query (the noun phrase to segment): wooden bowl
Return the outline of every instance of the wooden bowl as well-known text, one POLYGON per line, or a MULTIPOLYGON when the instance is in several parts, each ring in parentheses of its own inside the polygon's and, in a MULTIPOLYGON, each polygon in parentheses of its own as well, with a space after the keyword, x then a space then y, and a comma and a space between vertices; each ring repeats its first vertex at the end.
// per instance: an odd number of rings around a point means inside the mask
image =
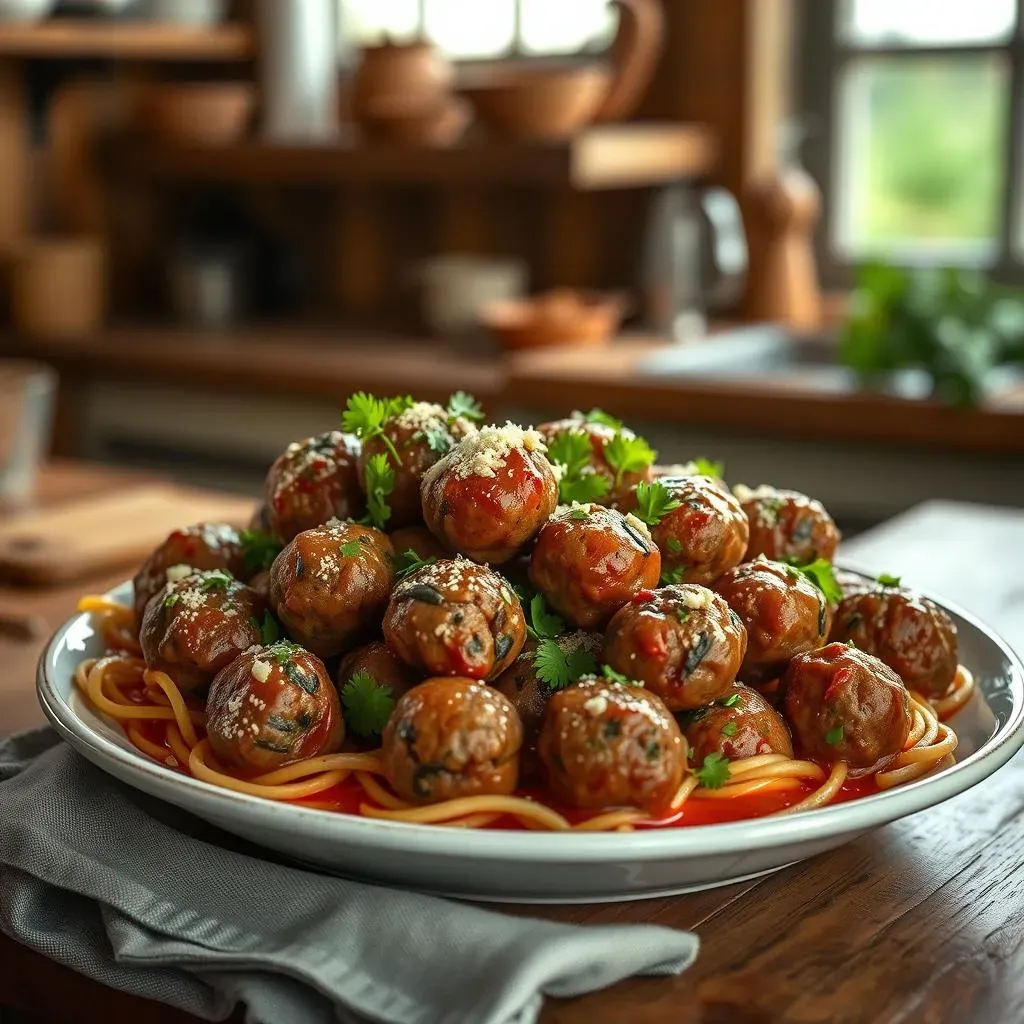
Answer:
POLYGON ((559 289, 523 300, 502 300, 487 304, 481 311, 481 320, 497 337, 504 348, 513 350, 551 346, 576 347, 598 346, 607 343, 616 333, 627 310, 626 300, 621 293, 601 293, 559 289))
POLYGON ((565 139, 593 120, 606 96, 611 82, 610 71, 602 65, 592 64, 575 67, 531 67, 513 64, 498 64, 486 70, 481 69, 475 77, 469 76, 460 91, 473 105, 478 119, 499 135, 516 140, 554 141, 565 139))
POLYGON ((180 83, 155 85, 145 90, 140 97, 137 109, 141 127, 153 136, 165 141, 201 146, 227 146, 238 141, 248 130, 255 104, 255 90, 251 84, 239 82, 211 82, 207 83, 180 83))

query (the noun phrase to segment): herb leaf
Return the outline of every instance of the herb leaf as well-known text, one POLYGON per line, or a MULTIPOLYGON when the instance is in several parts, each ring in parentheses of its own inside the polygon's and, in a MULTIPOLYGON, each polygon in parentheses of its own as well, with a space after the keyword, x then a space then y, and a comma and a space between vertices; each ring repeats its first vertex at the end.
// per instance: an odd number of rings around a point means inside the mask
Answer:
POLYGON ((589 423, 595 423, 607 426, 617 431, 622 430, 624 425, 621 421, 602 410, 598 408, 593 408, 584 415, 584 420, 589 423))
POLYGON ((247 573, 254 575, 270 568, 283 547, 276 537, 264 531, 258 529, 242 530, 240 535, 244 565, 247 573))
POLYGON ((563 689, 576 682, 581 676, 593 673, 596 667, 594 656, 583 646, 567 653, 553 638, 548 637, 541 640, 534 656, 534 670, 539 680, 552 690, 563 689))
POLYGON ((621 431, 604 445, 604 455, 607 462, 616 471, 615 483, 617 487, 621 482, 623 475, 629 472, 639 472, 651 466, 657 457, 656 451, 642 437, 628 437, 621 431))
POLYGON ((414 550, 410 548, 397 555, 391 557, 391 561, 396 573, 396 578, 404 578, 419 570, 436 562, 436 558, 432 557, 422 559, 414 550))
POLYGON ((702 766, 694 773, 701 786, 708 789, 719 789, 731 778, 731 773, 728 760, 720 752, 713 752, 706 756, 702 766))
POLYGON ((738 731, 738 724, 734 721, 729 721, 722 726, 721 732, 723 736, 730 738, 736 735, 738 731))
POLYGON ((790 556, 785 559, 785 563, 794 568, 816 586, 831 604, 837 604, 843 600, 843 592, 835 578, 833 567, 828 561, 822 558, 818 558, 808 563, 800 563, 798 559, 790 556))
POLYGON ((342 557, 354 557, 359 555, 362 550, 362 545, 358 539, 345 542, 341 545, 339 550, 342 557))
POLYGON ((681 506, 681 502, 671 494, 667 487, 658 480, 650 483, 642 482, 637 485, 635 493, 638 504, 637 516, 650 526, 655 526, 669 512, 681 506))
POLYGON ((396 703, 391 687, 379 683, 365 671, 355 673, 342 689, 340 694, 346 722, 351 731, 365 738, 376 736, 382 733, 394 709, 396 703))
POLYGON ((549 612, 543 594, 537 593, 532 598, 529 603, 531 635, 540 639, 551 639, 566 631, 566 621, 555 613, 549 612))
POLYGON ((901 583, 901 577, 884 573, 877 576, 877 581, 881 586, 895 588, 900 587, 901 583))
POLYGON ((585 503, 598 500, 608 492, 609 483, 606 477, 596 472, 592 463, 593 451, 589 435, 583 429, 573 429, 557 435, 548 446, 547 454, 549 461, 561 466, 562 474, 559 483, 559 498, 562 503, 580 502, 585 503))
POLYGON ((261 642, 266 646, 272 646, 282 639, 283 634, 279 624, 273 615, 268 610, 264 615, 262 623, 260 627, 261 637, 261 642))
POLYGON ((446 455, 453 446, 454 440, 445 426, 438 422, 430 422, 423 430, 419 432, 417 436, 422 438, 432 452, 438 455, 446 455))
POLYGON ((629 686, 637 686, 642 687, 643 683, 632 679, 624 674, 618 672, 608 664, 603 664, 601 668, 601 674, 610 681, 629 686))
POLYGON ((831 729, 826 733, 824 738, 827 745, 833 747, 842 741, 844 736, 844 730, 841 724, 831 729))
POLYGON ((356 434, 363 443, 379 436, 398 466, 402 465, 402 461, 390 438, 384 432, 387 422, 414 404, 410 395, 390 398, 378 398, 365 392, 359 391, 350 396, 346 404, 346 408, 342 415, 342 426, 345 431, 356 434))
POLYGON ((210 570, 202 573, 202 578, 199 584, 199 590, 204 593, 209 593, 218 590, 222 590, 226 591, 230 584, 234 581, 234 577, 222 570, 210 570))
POLYGON ((367 462, 365 470, 365 480, 367 500, 367 514, 364 521, 380 529, 385 527, 391 514, 391 508, 386 499, 392 493, 395 483, 395 473, 384 453, 372 455, 367 462))
POLYGON ((484 415, 480 403, 469 393, 460 390, 455 392, 450 396, 447 408, 449 419, 456 419, 461 417, 476 421, 483 421, 484 415))
POLYGON ((704 457, 699 457, 692 460, 697 474, 721 479, 724 475, 725 467, 723 462, 710 460, 704 457))
POLYGON ((269 646, 265 653, 274 659, 279 665, 284 665, 295 655, 299 653, 303 653, 305 649, 301 645, 282 639, 269 646))
POLYGON ((683 582, 687 566, 678 566, 674 567, 666 566, 662 568, 660 579, 661 585, 675 585, 683 582))
POLYGON ((740 701, 740 695, 738 692, 734 692, 716 702, 724 707, 733 707, 740 701))

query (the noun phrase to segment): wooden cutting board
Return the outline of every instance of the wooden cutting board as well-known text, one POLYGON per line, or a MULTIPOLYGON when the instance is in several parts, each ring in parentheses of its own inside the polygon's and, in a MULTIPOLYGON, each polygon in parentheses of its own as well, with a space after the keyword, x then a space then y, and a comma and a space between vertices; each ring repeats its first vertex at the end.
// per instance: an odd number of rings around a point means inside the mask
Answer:
POLYGON ((240 527, 247 525, 256 503, 254 499, 206 492, 167 484, 141 484, 121 487, 89 498, 44 509, 24 512, 0 521, 0 580, 38 585, 68 583, 123 567, 132 571, 174 529, 204 521, 228 522, 240 527))

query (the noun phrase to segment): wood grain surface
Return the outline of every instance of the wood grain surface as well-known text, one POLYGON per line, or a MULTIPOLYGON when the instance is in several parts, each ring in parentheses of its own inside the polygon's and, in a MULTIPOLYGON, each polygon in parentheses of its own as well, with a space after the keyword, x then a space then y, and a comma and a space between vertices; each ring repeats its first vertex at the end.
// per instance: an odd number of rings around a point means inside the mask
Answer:
MULTIPOLYGON (((1024 760, 1018 757, 984 784, 940 806, 868 834, 838 850, 762 879, 679 898, 565 908, 502 906, 497 910, 583 924, 646 922, 698 931, 703 945, 696 965, 679 978, 633 979, 576 1000, 548 1000, 541 1017, 543 1024, 972 1024, 1016 1024, 1024 1019, 1024 760)), ((1018 582, 1019 553, 1024 547, 1024 513, 936 502, 854 540, 843 552, 848 560, 890 572, 954 598, 985 620, 997 620, 1008 642, 1024 650, 1024 590, 1018 582)), ((194 1018, 102 988, 0 936, 0 1002, 42 1022, 80 1022, 185 1024, 194 1018)), ((39 644, 0 641, 0 731, 40 719, 30 682, 39 644)), ((0 599, 48 616, 53 625, 71 612, 80 587, 21 592, 0 586, 0 599)), ((86 473, 66 467, 48 474, 43 495, 98 483, 86 473)), ((114 582, 97 578, 96 588, 114 582)))

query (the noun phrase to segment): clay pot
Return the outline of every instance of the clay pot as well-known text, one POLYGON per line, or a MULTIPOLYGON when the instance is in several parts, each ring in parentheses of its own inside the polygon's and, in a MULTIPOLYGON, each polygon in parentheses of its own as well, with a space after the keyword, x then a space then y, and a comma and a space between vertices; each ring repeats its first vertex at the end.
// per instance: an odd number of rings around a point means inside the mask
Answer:
POLYGON ((351 114, 357 122, 385 118, 410 118, 419 115, 428 116, 445 107, 449 99, 453 80, 453 66, 433 45, 423 42, 402 45, 390 43, 364 49, 361 62, 352 81, 351 114))
POLYGON ((137 109, 140 125, 145 131, 165 141, 206 146, 228 146, 238 141, 248 130, 255 104, 255 90, 251 84, 242 82, 195 82, 157 85, 145 88, 140 96, 137 109))

